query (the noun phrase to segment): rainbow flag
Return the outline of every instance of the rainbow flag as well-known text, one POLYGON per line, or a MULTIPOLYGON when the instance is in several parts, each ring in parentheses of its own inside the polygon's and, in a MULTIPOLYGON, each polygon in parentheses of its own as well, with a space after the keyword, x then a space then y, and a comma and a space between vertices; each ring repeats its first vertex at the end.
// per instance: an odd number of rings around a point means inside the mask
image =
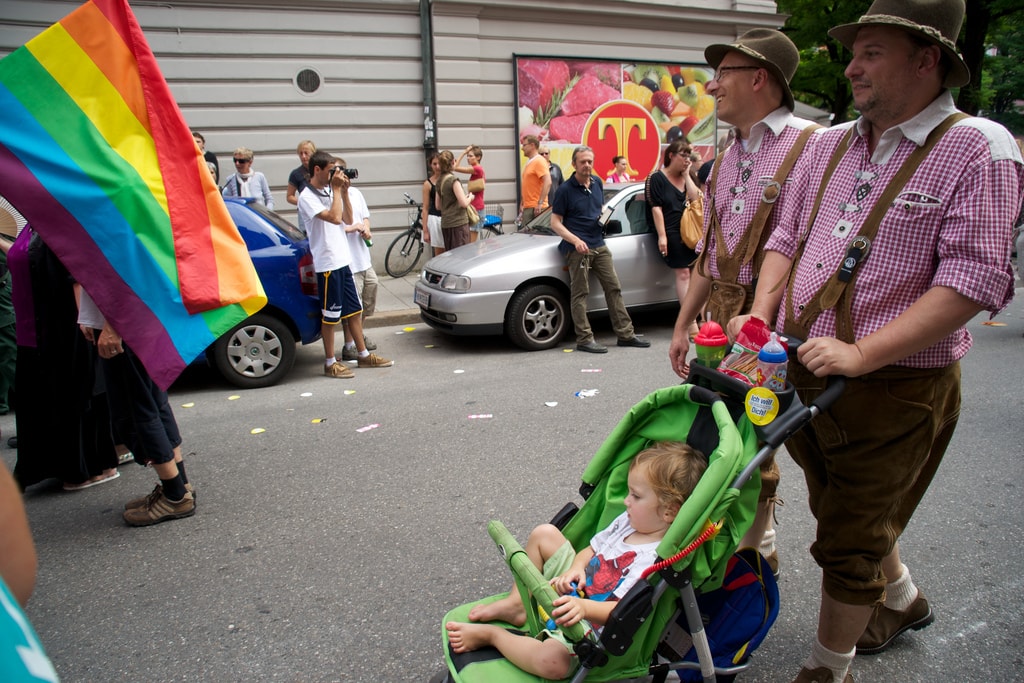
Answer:
POLYGON ((108 321, 140 358, 155 381, 165 389, 218 336, 266 304, 265 294, 247 251, 128 3, 124 0, 91 0, 0 62, 0 193, 12 202, 95 301, 108 321))

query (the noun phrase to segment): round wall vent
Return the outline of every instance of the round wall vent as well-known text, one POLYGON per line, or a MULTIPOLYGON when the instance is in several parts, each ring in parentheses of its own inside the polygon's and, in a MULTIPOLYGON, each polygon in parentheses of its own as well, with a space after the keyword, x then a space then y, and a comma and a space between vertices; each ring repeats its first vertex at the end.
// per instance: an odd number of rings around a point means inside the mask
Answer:
POLYGON ((305 67, 298 72, 294 79, 295 86, 302 94, 311 95, 319 91, 323 84, 323 79, 319 72, 314 69, 309 67, 305 67))

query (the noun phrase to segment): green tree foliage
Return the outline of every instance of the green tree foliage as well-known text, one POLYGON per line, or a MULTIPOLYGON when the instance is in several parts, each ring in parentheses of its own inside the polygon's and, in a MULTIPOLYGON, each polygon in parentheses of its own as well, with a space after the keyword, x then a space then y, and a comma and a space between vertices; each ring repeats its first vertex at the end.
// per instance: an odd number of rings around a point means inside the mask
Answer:
MULTIPOLYGON (((980 113, 1004 124, 1015 134, 1024 134, 1024 114, 1019 103, 1024 99, 1024 4, 1019 0, 966 0, 966 15, 958 46, 972 74, 972 81, 955 93, 958 107, 971 114, 980 113)), ((792 84, 795 97, 801 101, 833 113, 833 123, 840 123, 855 117, 849 83, 843 73, 851 57, 850 52, 827 35, 828 30, 837 25, 856 22, 870 7, 870 0, 777 0, 778 11, 790 16, 782 30, 791 38, 800 50, 801 66, 792 84)))

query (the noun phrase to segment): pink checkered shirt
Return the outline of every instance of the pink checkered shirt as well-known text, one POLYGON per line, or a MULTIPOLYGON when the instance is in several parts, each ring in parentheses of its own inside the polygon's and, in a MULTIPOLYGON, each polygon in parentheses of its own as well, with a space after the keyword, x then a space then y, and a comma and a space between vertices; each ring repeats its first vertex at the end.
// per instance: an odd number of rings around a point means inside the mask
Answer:
MULTIPOLYGON (((856 339, 866 337, 897 317, 932 287, 947 286, 994 313, 1003 309, 1013 297, 1014 278, 1009 261, 1011 233, 1024 196, 1024 169, 1018 147, 1005 129, 986 119, 972 118, 957 123, 923 161, 887 212, 853 283, 852 320, 856 339)), ((863 120, 831 129, 822 134, 811 154, 802 155, 793 182, 806 189, 799 202, 789 202, 782 215, 783 229, 775 230, 766 247, 792 257, 806 225, 829 158, 853 124, 858 129, 828 185, 801 261, 795 265, 793 300, 796 313, 840 266, 850 243, 885 188, 905 160, 948 115, 956 111, 948 91, 912 119, 885 132, 870 159, 863 120), (858 200, 857 189, 866 182, 871 189, 858 200), (850 205, 860 205, 861 211, 851 211, 850 205), (876 177, 868 179, 862 174, 873 173, 876 177)), ((973 341, 963 326, 937 343, 904 359, 898 365, 921 368, 944 367, 964 356, 973 341)), ((809 337, 836 336, 835 310, 826 310, 811 327, 809 337)), ((787 303, 785 294, 779 312, 778 329, 784 328, 787 303)))
MULTIPOLYGON (((795 117, 786 108, 779 108, 753 126, 745 151, 738 140, 726 150, 715 177, 708 184, 713 188, 715 212, 718 216, 729 253, 741 258, 743 254, 735 254, 736 247, 746 231, 759 205, 765 186, 770 182, 800 133, 814 122, 795 117), (743 201, 742 211, 735 211, 734 203, 738 198, 743 201), (747 170, 751 171, 747 182, 742 182, 742 173, 747 170)), ((714 232, 707 233, 711 212, 705 212, 705 232, 708 236, 707 245, 709 250, 706 273, 714 279, 721 279, 714 232)), ((765 228, 766 233, 774 230, 791 191, 791 183, 786 180, 765 228)), ((739 270, 738 283, 746 285, 752 282, 752 264, 748 263, 739 270)), ((812 136, 805 148, 804 154, 812 147, 816 136, 812 136)), ((699 254, 703 251, 705 242, 701 241, 695 249, 699 254)))

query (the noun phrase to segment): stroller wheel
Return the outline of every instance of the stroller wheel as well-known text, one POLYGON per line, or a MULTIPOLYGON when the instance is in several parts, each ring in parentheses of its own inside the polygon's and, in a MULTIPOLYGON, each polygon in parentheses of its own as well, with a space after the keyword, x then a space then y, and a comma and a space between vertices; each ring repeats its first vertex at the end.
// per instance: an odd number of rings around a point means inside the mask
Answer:
POLYGON ((451 683, 451 679, 449 676, 449 672, 446 670, 436 674, 430 678, 429 683, 451 683))

